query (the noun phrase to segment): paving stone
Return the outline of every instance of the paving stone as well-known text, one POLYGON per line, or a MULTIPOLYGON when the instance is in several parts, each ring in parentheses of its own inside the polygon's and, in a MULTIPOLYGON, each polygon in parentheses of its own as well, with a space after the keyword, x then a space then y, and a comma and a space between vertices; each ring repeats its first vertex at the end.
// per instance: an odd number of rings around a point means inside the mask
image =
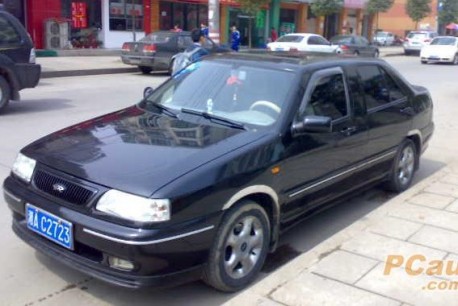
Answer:
POLYGON ((431 193, 423 192, 418 194, 412 198, 408 200, 408 202, 419 205, 431 207, 432 208, 443 209, 455 200, 455 198, 450 196, 445 196, 437 194, 431 193))
POLYGON ((438 181, 440 181, 445 183, 458 185, 458 174, 456 173, 450 173, 443 177, 438 181))
POLYGON ((458 232, 451 231, 429 226, 425 226, 418 232, 413 235, 409 240, 409 241, 423 245, 435 248, 449 252, 458 254, 458 232))
POLYGON ((368 231, 395 238, 405 240, 419 230, 423 225, 418 223, 411 222, 406 220, 398 219, 400 218, 384 217, 379 222, 374 225, 369 227, 368 231))
POLYGON ((271 294, 271 298, 280 303, 293 306, 298 305, 302 305, 313 306, 318 305, 323 306, 327 305, 338 306, 346 306, 350 305, 355 306, 362 305, 360 306, 376 305, 385 306, 396 305, 400 305, 400 302, 347 285, 342 283, 309 273, 303 273, 295 279, 282 286, 271 294))
POLYGON ((446 207, 446 210, 449 211, 453 212, 458 213, 458 200, 453 201, 450 205, 446 207))
POLYGON ((343 251, 338 250, 332 253, 320 261, 318 264, 311 268, 312 271, 323 276, 338 280, 349 284, 353 284, 358 280, 378 263, 378 261, 343 251))
POLYGON ((400 301, 414 305, 457 305, 457 294, 455 290, 428 290, 426 286, 432 282, 436 284, 445 281, 438 278, 422 274, 417 276, 410 275, 402 268, 392 269, 389 275, 384 275, 384 264, 381 263, 356 283, 356 286, 378 293, 382 295, 391 297, 400 301))
POLYGON ((458 197, 458 185, 449 184, 441 182, 435 182, 423 190, 430 193, 433 193, 446 196, 452 196, 456 198, 458 197))
MULTIPOLYGON (((249 291, 246 291, 239 295, 244 297, 243 298, 243 306, 280 306, 282 305, 272 300, 262 296, 249 291)), ((225 306, 241 306, 240 302, 239 302, 231 300, 223 304, 225 306)))
POLYGON ((400 218, 431 225, 448 229, 458 231, 458 214, 444 210, 443 211, 426 207, 415 205, 405 203, 405 204, 397 206, 396 208, 388 212, 388 215, 400 218))
POLYGON ((341 249, 359 254, 381 261, 385 261, 389 255, 400 255, 406 258, 414 255, 421 254, 427 257, 443 259, 446 256, 447 252, 437 250, 419 245, 396 239, 382 236, 364 231, 362 234, 341 245, 341 249))

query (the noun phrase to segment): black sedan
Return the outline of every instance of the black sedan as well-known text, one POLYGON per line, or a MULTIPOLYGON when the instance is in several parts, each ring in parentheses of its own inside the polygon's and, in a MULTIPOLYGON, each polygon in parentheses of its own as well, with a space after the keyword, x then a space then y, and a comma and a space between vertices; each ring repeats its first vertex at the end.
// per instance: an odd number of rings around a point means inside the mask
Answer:
POLYGON ((275 54, 225 54, 206 58, 183 69, 155 90, 146 90, 146 97, 136 105, 66 128, 36 141, 21 150, 3 186, 5 199, 13 213, 13 230, 22 239, 38 250, 84 273, 117 285, 132 287, 169 285, 199 279, 222 291, 234 291, 242 289, 255 279, 268 253, 275 251, 281 233, 301 219, 344 196, 356 194, 359 189, 382 181, 391 191, 402 192, 409 187, 433 132, 431 96, 426 88, 409 84, 390 66, 382 60, 355 58, 293 58, 275 54))
MULTIPOLYGON (((150 34, 141 39, 137 42, 127 42, 123 44, 121 58, 124 64, 138 66, 142 73, 147 74, 154 70, 164 70, 171 73, 175 56, 193 44, 191 36, 191 32, 184 31, 180 32, 166 31, 158 31, 150 34)), ((227 46, 216 44, 210 38, 206 37, 203 43, 202 47, 206 49, 211 53, 224 52, 229 52, 230 50, 227 46)))
POLYGON ((365 37, 354 35, 338 35, 333 37, 332 37, 330 41, 332 45, 338 45, 338 47, 335 52, 339 54, 371 57, 379 57, 379 50, 377 46, 369 42, 365 37))

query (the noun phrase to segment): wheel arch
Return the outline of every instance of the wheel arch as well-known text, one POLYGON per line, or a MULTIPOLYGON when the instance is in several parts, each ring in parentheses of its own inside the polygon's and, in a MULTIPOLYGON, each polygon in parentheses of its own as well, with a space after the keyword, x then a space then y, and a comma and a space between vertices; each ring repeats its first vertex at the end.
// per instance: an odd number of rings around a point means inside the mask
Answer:
POLYGON ((230 198, 228 202, 223 206, 223 210, 226 211, 232 208, 238 204, 245 200, 250 200, 260 205, 266 212, 269 218, 271 226, 271 232, 270 251, 273 252, 276 248, 278 241, 279 234, 280 214, 280 206, 278 196, 276 192, 271 187, 264 185, 253 185, 245 188, 239 191, 230 198))
POLYGON ((407 139, 409 139, 414 143, 417 154, 416 153, 415 168, 417 171, 419 167, 419 158, 421 154, 422 150, 422 136, 420 131, 418 130, 412 130, 408 132, 407 139))

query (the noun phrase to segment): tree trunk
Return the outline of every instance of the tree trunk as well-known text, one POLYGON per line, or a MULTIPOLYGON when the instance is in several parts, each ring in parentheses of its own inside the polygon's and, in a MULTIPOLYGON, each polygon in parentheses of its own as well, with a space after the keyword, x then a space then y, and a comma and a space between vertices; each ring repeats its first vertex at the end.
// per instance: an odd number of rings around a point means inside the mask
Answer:
POLYGON ((252 29, 251 31, 252 25, 252 16, 249 16, 248 21, 248 45, 250 50, 252 46, 252 39, 251 35, 252 29))

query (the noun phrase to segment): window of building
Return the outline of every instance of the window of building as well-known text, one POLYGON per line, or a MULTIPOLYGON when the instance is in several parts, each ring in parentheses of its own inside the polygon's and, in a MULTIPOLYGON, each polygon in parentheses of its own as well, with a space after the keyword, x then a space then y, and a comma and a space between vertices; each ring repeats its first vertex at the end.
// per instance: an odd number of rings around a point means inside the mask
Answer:
POLYGON ((178 3, 165 1, 161 1, 159 5, 160 15, 160 30, 168 30, 173 29, 174 25, 178 25, 182 30, 190 31, 195 28, 199 28, 201 23, 208 24, 208 5, 200 4, 178 3))
POLYGON ((134 30, 143 31, 143 0, 109 0, 109 29, 115 31, 130 31, 134 30))

